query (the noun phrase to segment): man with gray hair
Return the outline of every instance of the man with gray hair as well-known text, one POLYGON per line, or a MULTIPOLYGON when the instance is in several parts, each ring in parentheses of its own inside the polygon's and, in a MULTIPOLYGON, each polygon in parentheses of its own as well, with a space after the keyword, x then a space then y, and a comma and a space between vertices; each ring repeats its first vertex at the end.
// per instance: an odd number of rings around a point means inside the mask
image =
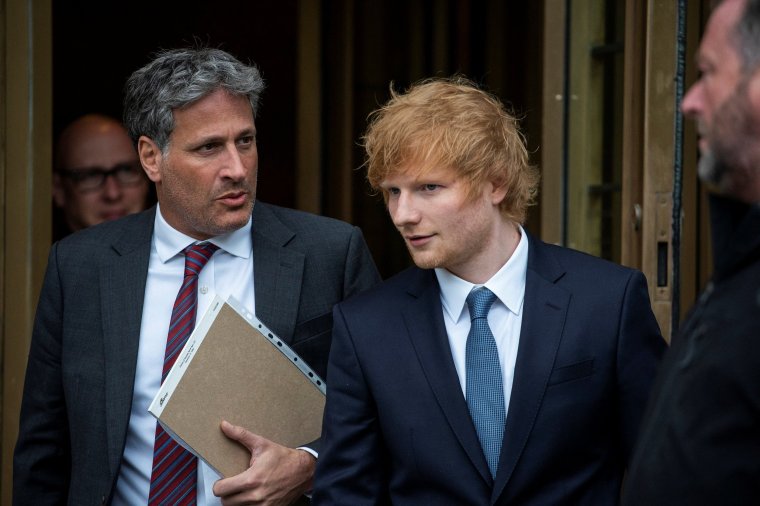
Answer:
POLYGON ((760 0, 724 0, 711 15, 696 58, 702 75, 684 98, 682 111, 697 121, 700 135, 699 176, 712 188, 711 203, 714 268, 713 276, 673 342, 673 346, 665 358, 651 398, 625 489, 626 505, 757 505, 760 500, 760 0))
POLYGON ((216 49, 182 49, 163 52, 129 78, 126 87, 124 119, 146 175, 155 185, 159 204, 147 211, 90 228, 53 245, 35 319, 14 461, 14 504, 219 504, 272 504, 290 504, 311 488, 316 448, 288 449, 241 428, 223 422, 222 432, 251 450, 251 467, 243 473, 223 480, 159 428, 147 408, 182 344, 215 295, 235 297, 284 340, 321 375, 325 375, 334 304, 376 283, 380 279, 359 229, 341 222, 255 201, 258 161, 254 118, 264 84, 257 70, 216 49))

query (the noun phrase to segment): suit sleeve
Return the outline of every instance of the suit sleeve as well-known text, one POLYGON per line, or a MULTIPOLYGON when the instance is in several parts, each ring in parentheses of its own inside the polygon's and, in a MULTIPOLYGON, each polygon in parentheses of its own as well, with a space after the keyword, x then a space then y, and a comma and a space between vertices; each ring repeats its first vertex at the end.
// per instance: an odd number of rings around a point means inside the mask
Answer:
POLYGON ((652 311, 648 293, 646 279, 641 272, 635 271, 629 280, 624 294, 618 335, 617 374, 621 436, 621 444, 624 451, 625 462, 629 464, 638 432, 660 360, 667 346, 661 335, 658 324, 652 311))
MULTIPOLYGON (((370 252, 359 228, 353 226, 346 251, 346 256, 343 280, 343 299, 353 296, 375 285, 380 282, 380 277, 370 252)), ((319 456, 322 448, 321 438, 302 446, 319 456)))
POLYGON ((70 473, 70 446, 68 422, 62 382, 61 360, 62 356, 61 335, 62 292, 57 263, 57 245, 53 245, 49 256, 47 269, 36 313, 23 393, 18 438, 14 453, 13 476, 13 504, 66 504, 70 473))
POLYGON ((386 456, 384 452, 378 425, 377 409, 366 381, 352 338, 339 304, 334 311, 333 341, 328 368, 328 392, 323 424, 322 449, 317 465, 314 493, 312 500, 313 505, 347 505, 358 506, 388 503, 387 495, 386 456))
POLYGON ((380 282, 380 277, 372 257, 361 232, 358 227, 353 227, 349 241, 345 265, 344 282, 344 299, 361 292, 371 287, 380 282))

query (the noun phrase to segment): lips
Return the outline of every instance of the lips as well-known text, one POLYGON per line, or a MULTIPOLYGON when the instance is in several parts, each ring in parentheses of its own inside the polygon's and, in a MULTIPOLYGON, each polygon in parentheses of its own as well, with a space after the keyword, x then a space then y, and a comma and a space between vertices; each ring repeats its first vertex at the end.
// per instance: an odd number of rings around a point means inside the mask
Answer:
POLYGON ((234 191, 225 193, 217 199, 226 205, 232 207, 238 207, 246 204, 248 197, 248 193, 244 191, 234 191))
POLYGON ((700 151, 704 152, 707 148, 709 146, 707 138, 708 137, 707 132, 707 128, 703 121, 698 121, 697 126, 697 134, 698 144, 700 151))
POLYGON ((424 246, 430 242, 434 236, 434 234, 426 235, 416 234, 414 235, 409 235, 405 236, 406 241, 413 247, 420 247, 424 246))

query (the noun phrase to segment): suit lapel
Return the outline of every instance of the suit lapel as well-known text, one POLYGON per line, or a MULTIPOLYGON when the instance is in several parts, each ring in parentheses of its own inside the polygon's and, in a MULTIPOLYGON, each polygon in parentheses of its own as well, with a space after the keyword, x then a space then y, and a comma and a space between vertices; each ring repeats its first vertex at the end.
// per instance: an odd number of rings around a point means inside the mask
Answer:
POLYGON ((516 365, 503 445, 492 497, 492 503, 496 502, 507 484, 523 452, 540 408, 561 339, 571 294, 554 284, 564 275, 564 270, 545 245, 529 236, 529 255, 524 304, 524 310, 516 365))
POLYGON ((286 246, 295 237, 295 233, 279 220, 267 205, 257 201, 253 210, 252 233, 254 269, 254 283, 256 316, 281 338, 291 343, 297 319, 305 259, 302 253, 290 250, 286 246))
POLYGON ((112 244, 113 254, 100 265, 99 277, 101 285, 105 381, 106 417, 108 458, 111 472, 116 474, 122 455, 131 408, 145 288, 146 284, 155 213, 155 208, 142 214, 124 228, 123 232, 112 244))
POLYGON ((443 318, 438 284, 433 271, 416 269, 417 276, 407 291, 410 299, 402 313, 408 332, 409 338, 426 377, 441 408, 457 439, 485 481, 490 484, 492 479, 464 398, 453 361, 443 318))

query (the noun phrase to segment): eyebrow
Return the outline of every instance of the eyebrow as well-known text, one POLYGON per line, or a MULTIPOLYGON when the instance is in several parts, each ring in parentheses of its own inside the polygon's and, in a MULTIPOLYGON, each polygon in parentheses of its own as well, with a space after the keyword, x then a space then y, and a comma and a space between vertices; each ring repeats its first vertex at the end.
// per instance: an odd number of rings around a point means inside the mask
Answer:
POLYGON ((239 137, 247 135, 251 135, 255 136, 256 134, 256 129, 254 128, 248 128, 244 129, 238 133, 239 134, 235 137, 239 137))
MULTIPOLYGON (((225 135, 211 135, 195 140, 190 143, 191 146, 202 146, 206 144, 222 142, 226 137, 225 135)), ((256 136, 256 132, 255 128, 246 128, 237 133, 234 137, 235 139, 246 136, 256 136)))

